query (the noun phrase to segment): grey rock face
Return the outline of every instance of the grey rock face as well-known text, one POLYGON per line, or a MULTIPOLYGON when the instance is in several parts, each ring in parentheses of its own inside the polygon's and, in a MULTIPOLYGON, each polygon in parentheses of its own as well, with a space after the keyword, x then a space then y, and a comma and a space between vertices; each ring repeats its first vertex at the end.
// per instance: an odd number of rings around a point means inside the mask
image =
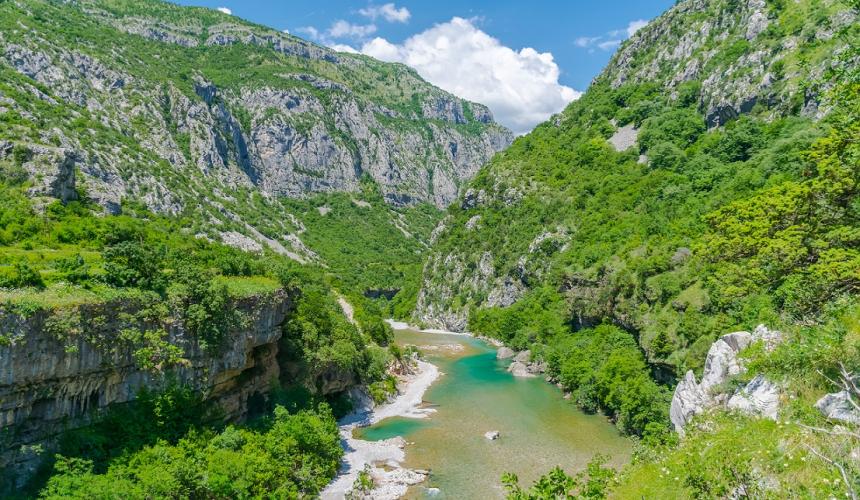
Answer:
MULTIPOLYGON (((142 388, 158 390, 171 378, 198 391, 219 405, 230 420, 243 420, 247 414, 249 397, 266 397, 272 381, 279 378, 289 382, 289 367, 280 365, 278 359, 278 341, 282 335, 281 325, 292 309, 292 298, 282 291, 274 294, 239 300, 237 306, 248 318, 247 325, 230 332, 222 350, 216 353, 204 350, 198 339, 187 332, 180 321, 168 322, 166 329, 169 341, 183 349, 183 357, 188 361, 169 369, 170 376, 141 368, 135 363, 132 346, 115 337, 122 328, 147 328, 153 325, 128 324, 129 319, 142 305, 131 299, 122 299, 103 304, 82 305, 78 309, 53 312, 40 311, 25 320, 14 313, 0 313, 0 326, 11 342, 0 346, 0 421, 10 437, 0 448, 0 467, 16 478, 11 482, 19 485, 31 475, 43 457, 29 452, 40 447, 47 453, 51 452, 57 435, 64 429, 73 429, 87 424, 93 412, 132 400, 142 388), (53 334, 58 325, 63 325, 62 335, 53 334), (73 331, 84 330, 88 333, 75 335, 73 331)), ((332 371, 313 383, 313 389, 338 392, 351 382, 351 375, 332 371)))
POLYGON ((829 419, 856 425, 860 425, 860 412, 852 402, 851 395, 845 390, 839 392, 827 394, 821 398, 816 402, 815 407, 825 416, 829 419))
POLYGON ((638 138, 638 131, 633 124, 629 124, 617 129, 608 141, 616 151, 625 151, 634 146, 638 138))
POLYGON ((31 196, 46 196, 58 199, 64 203, 77 199, 76 184, 76 163, 79 159, 79 155, 75 151, 59 148, 52 148, 36 145, 25 146, 30 150, 30 159, 22 165, 33 180, 34 186, 27 192, 31 196))
MULTIPOLYGON (((648 81, 665 86, 669 95, 677 96, 677 88, 687 81, 702 81, 699 106, 705 112, 709 127, 720 126, 742 114, 749 113, 756 104, 762 104, 776 116, 792 111, 799 94, 805 104, 817 102, 829 84, 822 77, 830 61, 818 62, 809 67, 793 70, 778 78, 769 71, 774 60, 786 58, 788 52, 799 50, 802 45, 814 45, 834 38, 832 34, 856 19, 856 12, 846 7, 831 15, 824 29, 819 28, 813 37, 788 40, 777 54, 768 46, 763 35, 777 20, 764 0, 743 0, 730 4, 701 0, 687 0, 680 2, 643 28, 622 45, 600 77, 615 87, 628 83, 642 83, 648 81), (717 52, 723 42, 729 44, 734 41, 747 44, 748 51, 736 58, 713 64, 717 52)), ((844 45, 837 42, 829 51, 837 54, 844 45)), ((810 108, 808 116, 819 117, 818 111, 810 108)))
MULTIPOLYGON (((202 205, 205 211, 220 210, 212 186, 225 193, 250 187, 269 197, 299 197, 328 192, 358 192, 361 178, 368 175, 379 185, 386 200, 395 206, 427 202, 443 208, 456 199, 459 189, 496 152, 506 147, 514 136, 496 124, 485 106, 466 102, 425 83, 415 73, 399 68, 404 86, 412 87, 421 98, 418 111, 395 111, 356 90, 367 82, 335 81, 285 65, 281 82, 254 83, 221 88, 192 69, 192 94, 172 81, 148 81, 146 69, 126 57, 103 61, 89 54, 86 42, 75 47, 53 45, 36 31, 13 43, 0 36, 0 61, 48 89, 47 94, 33 86, 32 92, 53 105, 69 104, 83 107, 97 115, 104 125, 139 143, 145 154, 102 140, 71 129, 50 132, 78 156, 77 169, 90 197, 111 213, 118 213, 122 198, 139 198, 154 212, 173 213, 202 205), (465 131, 457 125, 479 122, 478 130, 465 131), (181 184, 185 189, 178 191, 171 187, 181 184), (198 172, 184 170, 196 165, 198 172)), ((181 22, 140 16, 123 17, 97 3, 84 1, 80 7, 96 23, 158 42, 188 47, 248 44, 294 58, 361 70, 368 63, 361 58, 340 54, 295 37, 232 20, 208 27, 192 17, 181 22)))
MULTIPOLYGON (((717 393, 722 389, 722 385, 733 377, 744 373, 746 369, 738 356, 741 351, 755 342, 763 342, 767 351, 774 349, 782 339, 782 333, 760 325, 752 332, 736 332, 725 335, 713 343, 707 354, 701 382, 697 383, 695 376, 692 371, 688 371, 683 380, 677 385, 670 407, 670 419, 677 432, 683 436, 684 428, 691 418, 715 406, 726 399, 717 393)), ((778 410, 779 398, 779 390, 777 386, 758 375, 742 389, 727 400, 727 407, 749 413, 775 419, 778 410)))
POLYGON ((705 393, 696 381, 695 376, 692 371, 688 371, 684 378, 676 387, 670 406, 670 419, 677 433, 684 435, 684 427, 690 420, 694 416, 703 412, 709 401, 709 395, 705 393))
POLYGON ((759 374, 742 389, 728 400, 727 408, 738 410, 751 415, 777 420, 780 398, 779 387, 766 379, 759 374))

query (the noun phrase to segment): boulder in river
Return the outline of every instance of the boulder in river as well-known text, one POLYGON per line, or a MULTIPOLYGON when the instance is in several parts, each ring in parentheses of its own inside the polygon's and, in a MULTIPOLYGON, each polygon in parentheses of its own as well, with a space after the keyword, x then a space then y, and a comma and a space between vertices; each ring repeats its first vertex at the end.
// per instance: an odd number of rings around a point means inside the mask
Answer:
POLYGON ((496 440, 500 438, 500 432, 498 431, 489 431, 484 434, 485 438, 489 440, 496 440))
POLYGON ((522 362, 518 361, 514 361, 509 365, 508 370, 513 376, 518 377, 535 377, 535 374, 530 371, 528 365, 522 362))
POLYGON ((515 356, 515 352, 510 348, 505 346, 501 346, 497 351, 496 358, 500 360, 509 359, 515 356))

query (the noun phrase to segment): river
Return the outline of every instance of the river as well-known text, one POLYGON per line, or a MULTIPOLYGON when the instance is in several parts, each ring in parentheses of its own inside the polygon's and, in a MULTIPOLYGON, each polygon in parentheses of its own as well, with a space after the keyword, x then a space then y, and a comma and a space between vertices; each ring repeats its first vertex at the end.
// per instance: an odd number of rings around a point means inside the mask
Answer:
POLYGON ((426 419, 388 418, 372 426, 355 430, 356 438, 374 441, 401 435, 407 441, 405 467, 431 470, 429 481, 410 489, 407 498, 424 498, 435 492, 434 498, 500 498, 505 495, 499 479, 504 472, 515 472, 523 485, 529 483, 558 464, 569 472, 581 470, 597 452, 610 457, 610 464, 620 465, 629 460, 631 445, 606 418, 598 415, 587 415, 562 398, 562 391, 539 378, 515 378, 505 370, 509 362, 496 360, 495 349, 483 341, 464 335, 425 333, 407 329, 395 330, 395 342, 400 345, 417 345, 429 362, 437 366, 443 374, 424 395, 425 405, 437 410, 426 419), (500 431, 501 437, 493 442, 483 437, 486 431, 500 431))

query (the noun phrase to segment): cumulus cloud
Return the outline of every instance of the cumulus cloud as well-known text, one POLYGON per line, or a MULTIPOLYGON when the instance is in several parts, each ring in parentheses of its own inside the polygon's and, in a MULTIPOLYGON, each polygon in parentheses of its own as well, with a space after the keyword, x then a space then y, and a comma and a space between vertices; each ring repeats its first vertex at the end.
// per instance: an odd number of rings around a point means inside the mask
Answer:
POLYGON ((336 51, 341 52, 345 52, 355 54, 359 54, 360 52, 351 46, 345 44, 334 43, 327 46, 336 51))
POLYGON ((218 7, 216 10, 223 13, 228 15, 232 15, 232 11, 230 8, 226 7, 218 7))
POLYGON ((627 35, 628 37, 632 37, 638 30, 644 27, 648 24, 648 20, 643 20, 639 20, 631 21, 626 29, 627 35))
POLYGON ((333 23, 331 27, 327 30, 326 35, 331 38, 342 38, 346 37, 359 39, 364 38, 376 32, 377 29, 375 25, 371 24, 365 25, 354 24, 343 20, 338 20, 333 23))
MULTIPOLYGON (((335 47, 348 47, 336 41, 345 38, 361 41, 365 40, 371 35, 375 33, 378 28, 373 24, 355 24, 342 20, 336 20, 326 31, 321 31, 313 26, 298 27, 297 31, 306 35, 313 40, 319 42, 336 50, 342 50, 335 47)), ((354 48, 352 52, 357 52, 354 48)))
POLYGON ((359 14, 375 21, 378 18, 382 18, 389 22, 407 23, 411 16, 410 11, 405 7, 397 8, 394 3, 387 3, 383 5, 370 5, 366 8, 359 10, 359 14))
POLYGON ((436 85, 461 97, 488 105, 498 121, 518 133, 525 133, 553 114, 559 112, 570 102, 579 97, 580 93, 558 82, 560 71, 551 53, 540 53, 531 47, 516 51, 504 45, 475 26, 473 20, 455 17, 448 22, 437 25, 408 39, 401 44, 395 44, 378 37, 363 44, 360 52, 385 61, 404 63, 416 69, 421 76, 436 85))
POLYGON ((629 22, 627 27, 608 31, 605 35, 589 37, 579 37, 574 40, 574 45, 583 48, 590 48, 592 52, 595 47, 605 51, 610 51, 614 50, 622 43, 624 39, 631 37, 640 29, 647 25, 649 21, 640 19, 629 22))

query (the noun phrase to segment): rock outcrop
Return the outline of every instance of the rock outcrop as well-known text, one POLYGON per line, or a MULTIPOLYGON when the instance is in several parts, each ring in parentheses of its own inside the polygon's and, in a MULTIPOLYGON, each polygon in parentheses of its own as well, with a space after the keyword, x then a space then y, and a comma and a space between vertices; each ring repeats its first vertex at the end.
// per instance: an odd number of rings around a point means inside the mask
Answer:
POLYGON ((746 371, 738 354, 755 342, 763 342, 766 350, 772 350, 782 339, 781 333, 760 325, 751 333, 743 331, 726 334, 713 343, 707 355, 701 381, 697 383, 694 373, 690 370, 677 386, 670 407, 670 419, 677 432, 683 435, 685 427, 693 417, 715 406, 724 404, 729 408, 768 418, 776 419, 779 405, 779 387, 760 375, 755 377, 744 387, 729 397, 721 392, 725 390, 724 384, 732 378, 746 371))
MULTIPOLYGON (((699 108, 703 110, 709 127, 721 126, 740 115, 750 113, 757 105, 767 107, 774 115, 790 112, 799 100, 804 104, 803 113, 815 117, 821 116, 817 104, 828 84, 823 77, 830 64, 826 59, 796 72, 784 72, 781 65, 788 54, 804 44, 831 44, 832 33, 856 21, 857 12, 849 9, 835 10, 828 19, 821 20, 822 25, 827 27, 804 39, 798 35, 785 37, 777 47, 776 54, 766 34, 773 23, 780 30, 778 15, 764 0, 741 0, 730 4, 705 0, 688 0, 680 2, 636 33, 617 52, 600 78, 616 87, 628 83, 656 82, 677 97, 680 87, 687 82, 701 82, 699 108), (731 43, 746 49, 734 57, 717 60, 714 56, 731 43)), ((835 53, 842 48, 830 49, 835 53)))
MULTIPOLYGON (((163 323, 170 344, 181 347, 184 361, 164 371, 140 366, 134 355, 135 347, 119 333, 124 330, 153 328, 151 321, 131 319, 147 304, 141 299, 122 299, 50 311, 41 310, 25 318, 12 311, 0 311, 0 330, 3 334, 0 344, 0 420, 4 433, 0 455, 0 469, 6 469, 0 483, 12 488, 19 486, 32 475, 61 432, 88 424, 95 415, 111 406, 131 401, 141 389, 157 390, 174 381, 195 390, 217 405, 231 421, 243 421, 254 409, 254 401, 265 401, 274 379, 287 385, 302 382, 292 376, 295 366, 278 356, 283 323, 292 309, 292 298, 286 291, 276 292, 237 300, 236 307, 244 316, 243 326, 233 329, 219 350, 208 350, 176 320, 163 323)), ((350 375, 332 372, 313 382, 314 388, 334 392, 341 391, 354 383, 350 375)))
POLYGON ((455 200, 461 188, 494 154, 511 144, 513 133, 494 122, 490 111, 481 104, 467 102, 425 82, 413 69, 340 52, 233 17, 200 16, 192 10, 161 1, 107 6, 95 0, 39 3, 41 16, 33 16, 26 2, 3 2, 3 18, 22 28, 0 33, 0 78, 4 83, 0 113, 15 113, 16 126, 3 135, 14 143, 34 143, 33 155, 24 165, 32 180, 32 195, 71 200, 78 194, 75 185, 108 213, 120 213, 123 202, 140 202, 156 214, 190 214, 206 228, 202 235, 215 241, 228 232, 227 242, 245 248, 268 247, 302 261, 315 260, 313 249, 304 250, 300 229, 293 223, 283 198, 301 198, 330 193, 361 193, 371 180, 388 204, 398 206, 428 203, 443 208, 455 200), (61 19, 82 38, 73 43, 58 34, 50 19, 61 19), (238 49, 249 51, 254 57, 233 57, 238 49))
POLYGON ((508 347, 502 346, 497 350, 496 357, 497 359, 501 360, 513 358, 517 354, 513 350, 508 347))
POLYGON ((525 350, 516 354, 508 368, 509 372, 516 377, 521 377, 526 378, 535 377, 546 372, 547 367, 545 362, 537 360, 533 360, 531 354, 531 350, 525 350))
MULTIPOLYGON (((599 99, 612 94, 620 108, 611 112, 588 99, 579 99, 524 139, 522 152, 515 147, 500 155, 482 177, 468 186, 457 210, 449 211, 450 220, 434 239, 440 242, 427 261, 414 320, 427 324, 449 326, 468 322, 468 314, 477 308, 507 307, 541 286, 566 288, 572 281, 592 282, 575 284, 568 299, 579 327, 607 320, 631 331, 638 331, 648 358, 656 362, 664 353, 649 352, 648 342, 659 328, 656 311, 643 312, 661 301, 649 294, 625 294, 628 266, 638 252, 650 254, 656 247, 647 235, 640 248, 628 248, 614 242, 594 256, 584 249, 570 249, 570 257, 579 263, 572 268, 555 257, 566 243, 564 233, 582 244, 602 238, 581 219, 595 220, 591 188, 575 189, 590 184, 589 174, 576 172, 581 162, 560 158, 544 163, 544 152, 572 150, 584 143, 574 138, 586 130, 602 144, 634 160, 636 152, 648 171, 673 169, 689 181, 693 157, 660 144, 678 140, 651 134, 666 109, 690 112, 690 123, 705 130, 722 127, 747 114, 760 124, 792 115, 818 119, 839 104, 827 102, 828 90, 860 61, 851 55, 852 26, 856 26, 859 11, 847 2, 767 2, 763 0, 678 0, 671 8, 623 41, 603 72, 595 79, 588 93, 599 99), (502 238, 490 221, 511 221, 516 233, 502 238), (549 233, 559 236, 547 244, 525 247, 522 243, 549 233), (484 252, 491 252, 495 266, 488 276, 480 265, 484 252), (554 261, 563 272, 551 277, 546 274, 554 261), (589 113, 600 115, 601 119, 582 120, 589 113), (532 207, 554 207, 543 213, 532 207)), ((660 212, 670 205, 668 193, 651 207, 630 198, 604 221, 630 213, 660 212)))
POLYGON ((852 395, 846 390, 838 392, 826 394, 816 402, 815 407, 828 419, 850 424, 860 425, 860 411, 855 404, 860 404, 855 400, 852 401, 852 395))

